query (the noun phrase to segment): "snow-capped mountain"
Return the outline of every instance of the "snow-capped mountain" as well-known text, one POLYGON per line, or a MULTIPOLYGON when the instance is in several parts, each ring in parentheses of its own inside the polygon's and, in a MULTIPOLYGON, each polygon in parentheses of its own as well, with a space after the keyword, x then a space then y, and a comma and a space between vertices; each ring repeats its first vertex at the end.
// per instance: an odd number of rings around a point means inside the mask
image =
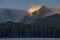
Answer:
POLYGON ((30 16, 34 16, 38 15, 42 17, 53 14, 53 9, 49 8, 44 5, 36 5, 38 6, 34 6, 28 9, 27 11, 30 16))
POLYGON ((26 10, 28 12, 26 14, 28 15, 25 15, 21 22, 24 23, 29 23, 27 24, 32 23, 34 22, 34 20, 42 18, 55 14, 53 11, 54 11, 54 10, 43 5, 37 5, 39 6, 34 6, 26 10))
POLYGON ((3 10, 1 7, 0 12, 0 22, 12 21, 15 22, 19 21, 24 15, 25 13, 26 12, 18 9, 7 9, 3 8, 3 10))

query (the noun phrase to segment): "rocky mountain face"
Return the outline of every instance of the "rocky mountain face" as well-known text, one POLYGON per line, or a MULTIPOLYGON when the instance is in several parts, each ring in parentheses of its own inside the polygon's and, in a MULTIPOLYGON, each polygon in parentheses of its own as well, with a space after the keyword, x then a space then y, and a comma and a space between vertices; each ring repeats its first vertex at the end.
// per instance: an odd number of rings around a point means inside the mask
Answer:
POLYGON ((36 19, 40 19, 54 14, 53 10, 43 5, 38 5, 40 6, 35 6, 31 8, 28 9, 26 14, 28 15, 25 15, 21 22, 24 23, 30 24, 31 23, 35 22, 36 19))

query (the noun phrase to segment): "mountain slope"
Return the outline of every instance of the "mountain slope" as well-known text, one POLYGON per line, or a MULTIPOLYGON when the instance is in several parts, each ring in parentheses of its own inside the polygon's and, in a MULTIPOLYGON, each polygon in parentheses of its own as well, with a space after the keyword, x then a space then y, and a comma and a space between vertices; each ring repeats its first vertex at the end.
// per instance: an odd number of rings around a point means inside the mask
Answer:
POLYGON ((58 14, 54 14, 56 15, 52 15, 41 19, 36 19, 34 23, 39 24, 41 23, 46 24, 58 24, 56 25, 60 24, 60 15, 58 14))

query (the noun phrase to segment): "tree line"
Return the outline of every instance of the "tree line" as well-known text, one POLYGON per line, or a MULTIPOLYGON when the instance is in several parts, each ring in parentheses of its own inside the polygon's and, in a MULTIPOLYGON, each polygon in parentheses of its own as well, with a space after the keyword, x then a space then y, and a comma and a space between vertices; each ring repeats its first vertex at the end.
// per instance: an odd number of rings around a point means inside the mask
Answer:
POLYGON ((32 25, 28 24, 19 23, 11 22, 6 22, 4 23, 0 23, 0 38, 24 38, 28 37, 26 38, 36 37, 43 38, 41 37, 46 38, 51 38, 60 37, 60 25, 52 24, 54 25, 50 24, 46 23, 47 24, 39 24, 41 25, 35 24, 30 24, 32 25))

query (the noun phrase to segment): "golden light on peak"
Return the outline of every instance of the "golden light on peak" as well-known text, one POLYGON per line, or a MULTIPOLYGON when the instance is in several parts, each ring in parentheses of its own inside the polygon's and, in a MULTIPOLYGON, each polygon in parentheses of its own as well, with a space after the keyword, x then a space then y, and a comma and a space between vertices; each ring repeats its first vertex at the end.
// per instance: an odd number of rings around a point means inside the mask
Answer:
POLYGON ((56 6, 55 8, 54 6, 54 11, 55 9, 54 13, 59 14, 60 14, 60 6, 56 6))
POLYGON ((37 11, 42 8, 43 5, 37 5, 39 6, 34 6, 29 8, 27 11, 31 16, 33 12, 37 11))
POLYGON ((60 9, 56 9, 55 13, 60 14, 60 9))

